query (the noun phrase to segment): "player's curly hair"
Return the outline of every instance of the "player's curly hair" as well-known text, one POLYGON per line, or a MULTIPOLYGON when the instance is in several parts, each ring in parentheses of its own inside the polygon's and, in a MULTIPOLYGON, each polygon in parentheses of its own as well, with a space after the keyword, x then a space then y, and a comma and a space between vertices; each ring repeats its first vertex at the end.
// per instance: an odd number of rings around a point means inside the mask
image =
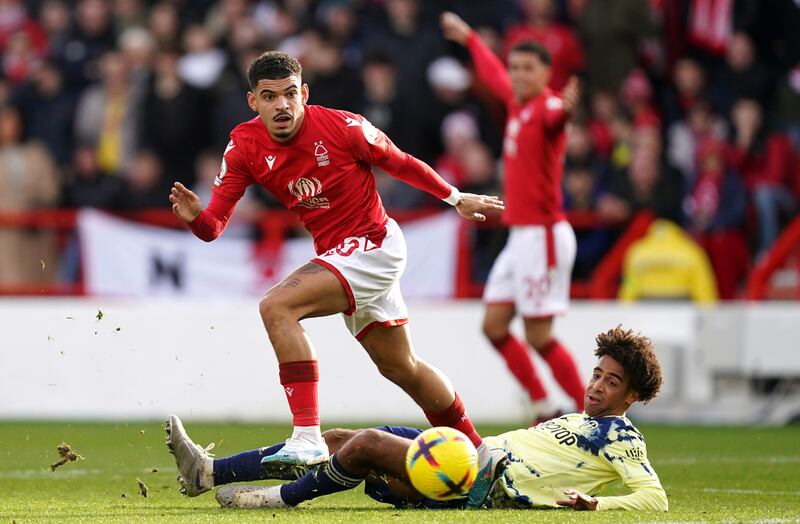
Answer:
POLYGON ((658 393, 662 384, 662 371, 650 339, 640 334, 636 334, 631 330, 625 330, 620 326, 598 335, 596 339, 597 348, 594 353, 598 358, 607 355, 617 361, 623 368, 628 376, 630 387, 637 395, 639 400, 646 403, 653 399, 658 393))
POLYGON ((264 79, 273 80, 283 79, 293 75, 302 76, 302 67, 297 59, 282 51, 267 51, 262 54, 252 62, 247 71, 248 80, 251 90, 254 90, 260 80, 264 79))

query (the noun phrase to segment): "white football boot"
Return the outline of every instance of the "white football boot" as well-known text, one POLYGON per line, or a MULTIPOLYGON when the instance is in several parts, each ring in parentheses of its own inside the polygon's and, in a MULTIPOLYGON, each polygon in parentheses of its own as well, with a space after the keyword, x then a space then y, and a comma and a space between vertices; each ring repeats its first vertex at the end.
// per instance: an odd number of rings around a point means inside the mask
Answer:
POLYGON ((208 453, 214 446, 213 442, 207 448, 203 448, 192 441, 187 434, 179 418, 175 415, 171 414, 165 425, 167 436, 166 445, 174 456, 180 473, 176 480, 181 484, 180 492, 190 497, 195 497, 213 488, 213 457, 208 453))
POLYGON ((221 487, 216 490, 216 500, 222 507, 231 508, 285 508, 289 507, 283 500, 280 494, 281 486, 233 486, 227 485, 221 487))
POLYGON ((264 457, 261 462, 262 468, 267 478, 286 479, 299 478, 307 472, 311 467, 325 463, 329 460, 329 450, 320 433, 319 427, 310 428, 296 427, 291 438, 287 439, 284 447, 274 454, 264 457))

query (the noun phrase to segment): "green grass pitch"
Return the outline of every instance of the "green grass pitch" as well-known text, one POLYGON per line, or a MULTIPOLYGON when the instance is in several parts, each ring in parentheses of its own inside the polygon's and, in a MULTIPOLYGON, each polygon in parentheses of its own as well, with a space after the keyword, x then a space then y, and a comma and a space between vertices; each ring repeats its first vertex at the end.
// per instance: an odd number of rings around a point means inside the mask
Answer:
MULTIPOLYGON (((264 522, 448 522, 569 521, 592 522, 666 521, 737 521, 800 522, 800 427, 774 428, 716 428, 640 426, 646 437, 650 457, 670 498, 670 513, 577 513, 566 510, 550 511, 400 511, 374 502, 357 490, 313 501, 291 510, 225 510, 218 507, 211 493, 192 499, 180 495, 175 479, 177 472, 172 456, 166 451, 162 426, 156 422, 78 423, 0 422, 0 523, 51 522, 264 522), (64 440, 85 458, 50 471, 49 465, 59 459, 55 448, 64 440), (140 496, 137 477, 149 487, 149 498, 140 496)), ((280 441, 287 436, 288 426, 194 423, 189 416, 184 421, 191 436, 200 444, 215 442, 218 457, 280 441)), ((479 427, 483 434, 496 434, 511 427, 479 427)), ((619 487, 608 492, 619 493, 619 487)))

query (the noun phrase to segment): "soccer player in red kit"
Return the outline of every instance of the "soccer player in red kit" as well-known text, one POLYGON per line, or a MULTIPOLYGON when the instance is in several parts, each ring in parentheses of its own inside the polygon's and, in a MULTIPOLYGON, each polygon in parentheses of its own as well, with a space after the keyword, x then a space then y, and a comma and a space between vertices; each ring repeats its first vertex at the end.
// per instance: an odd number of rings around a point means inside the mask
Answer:
MULTIPOLYGON (((280 476, 328 460, 328 449, 321 435, 317 392, 318 370, 313 347, 298 321, 308 318, 343 313, 346 325, 385 377, 403 388, 424 411, 432 425, 448 425, 464 432, 479 447, 481 440, 447 377, 414 354, 406 326, 408 314, 398 283, 406 262, 406 245, 397 223, 387 216, 376 189, 372 165, 453 205, 463 218, 485 220, 484 212, 503 209, 503 203, 495 197, 461 193, 438 176, 428 165, 403 152, 360 115, 307 104, 310 89, 302 82, 300 62, 284 53, 272 51, 263 54, 249 66, 247 101, 258 116, 237 126, 226 149, 208 207, 204 210, 198 196, 176 182, 169 197, 175 214, 200 238, 208 242, 220 236, 237 203, 249 185, 258 184, 270 191, 284 206, 296 213, 313 237, 317 257, 276 284, 260 301, 260 313, 279 363, 279 376, 293 416, 294 430, 282 453, 264 458, 264 470, 280 476)), ((198 478, 182 480, 188 495, 206 490, 198 478)))
POLYGON ((571 355, 552 334, 553 317, 566 311, 576 248, 575 235, 562 210, 562 181, 566 122, 577 105, 579 94, 577 79, 571 78, 559 96, 547 87, 550 76, 550 56, 544 47, 532 42, 519 43, 509 51, 508 71, 465 21, 453 13, 445 13, 440 20, 445 37, 467 47, 471 55, 479 77, 506 106, 508 115, 503 147, 505 202, 504 222, 510 226, 509 240, 495 262, 488 279, 484 295, 486 306, 483 331, 503 357, 510 370, 527 391, 541 421, 551 417, 555 412, 536 373, 531 355, 525 345, 510 333, 509 326, 516 313, 523 317, 527 341, 551 368, 554 378, 575 403, 578 411, 583 409, 583 384, 571 355))

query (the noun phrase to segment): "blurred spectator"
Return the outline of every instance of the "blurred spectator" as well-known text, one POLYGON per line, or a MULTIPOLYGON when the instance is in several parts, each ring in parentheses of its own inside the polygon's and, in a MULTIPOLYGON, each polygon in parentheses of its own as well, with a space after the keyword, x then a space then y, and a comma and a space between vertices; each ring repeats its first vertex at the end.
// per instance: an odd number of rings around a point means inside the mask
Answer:
MULTIPOLYGON (((160 157, 169 180, 178 180, 188 186, 193 183, 195 159, 201 150, 208 146, 210 141, 209 131, 208 98, 200 91, 184 83, 178 73, 178 53, 163 51, 156 56, 154 74, 143 100, 141 126, 139 144, 150 149, 160 157)), ((244 92, 239 93, 244 99, 244 92)))
POLYGON ((131 89, 127 65, 119 52, 108 52, 101 58, 101 82, 87 87, 81 95, 77 108, 75 127, 75 139, 82 144, 87 144, 96 148, 100 168, 104 173, 111 174, 117 173, 125 168, 136 146, 137 134, 137 120, 139 116, 139 102, 136 91, 131 89))
POLYGON ((661 120, 653 105, 654 101, 653 89, 649 80, 644 72, 640 69, 633 69, 625 79, 620 90, 620 98, 625 108, 629 111, 632 116, 634 126, 637 130, 646 127, 661 127, 661 120))
POLYGON ((101 77, 100 58, 107 52, 113 49, 115 43, 113 29, 111 22, 108 4, 105 0, 79 0, 75 16, 75 24, 63 44, 62 48, 52 50, 57 62, 62 69, 68 89, 82 89, 89 83, 97 80, 101 77))
POLYGON ((350 0, 323 0, 319 5, 318 16, 331 40, 342 50, 342 60, 347 67, 354 68, 360 66, 363 58, 360 32, 357 14, 350 0))
POLYGON ((73 125, 75 114, 76 97, 65 89, 61 72, 53 62, 44 62, 33 74, 29 83, 18 88, 14 95, 14 103, 20 110, 26 131, 27 138, 41 141, 48 149, 59 166, 67 165, 72 158, 73 136, 73 125))
MULTIPOLYGON (((595 211, 601 194, 600 186, 597 182, 597 176, 589 163, 584 160, 575 160, 567 163, 563 182, 564 188, 564 209, 571 212, 585 212, 590 213, 595 211)), ((590 277, 594 269, 605 254, 611 243, 611 233, 607 228, 586 229, 576 228, 577 251, 575 263, 573 269, 573 278, 585 280, 590 277)))
POLYGON ((681 173, 687 187, 691 186, 695 179, 695 175, 697 148, 698 142, 707 137, 722 139, 727 135, 727 127, 725 122, 721 117, 714 115, 709 102, 704 99, 697 99, 689 109, 685 118, 675 122, 667 130, 667 160, 670 165, 681 173))
POLYGON ((129 168, 124 175, 122 194, 120 201, 119 209, 126 211, 135 211, 159 208, 169 208, 170 204, 167 198, 171 184, 164 177, 162 164, 155 152, 148 150, 142 150, 133 156, 129 168))
POLYGON ((756 257, 761 258, 779 236, 781 215, 792 215, 795 211, 796 205, 792 191, 796 186, 797 173, 795 155, 788 137, 784 134, 770 131, 764 123, 761 104, 753 99, 741 99, 735 103, 731 114, 734 136, 734 141, 731 148, 731 165, 741 173, 752 196, 756 212, 757 230, 756 257))
POLYGON ((469 146, 479 141, 479 131, 474 117, 466 112, 456 111, 446 116, 442 123, 441 131, 444 148, 443 154, 439 156, 434 165, 436 172, 452 185, 461 188, 467 177, 468 166, 465 152, 469 146))
POLYGON ((222 150, 230 140, 230 133, 237 124, 257 116, 247 104, 246 93, 250 89, 246 72, 250 64, 263 52, 258 49, 251 49, 238 54, 235 58, 235 62, 231 62, 221 75, 213 92, 213 104, 203 110, 211 115, 211 138, 213 147, 222 150))
POLYGON ((46 34, 49 46, 49 52, 50 56, 58 56, 61 52, 70 37, 71 21, 69 8, 63 0, 46 0, 41 6, 39 14, 39 19, 46 34))
POLYGON ((195 24, 188 27, 184 32, 183 41, 184 54, 178 59, 178 70, 181 77, 187 84, 199 89, 206 89, 213 86, 226 66, 227 58, 224 52, 220 49, 215 47, 211 33, 204 26, 195 24))
POLYGON ((179 15, 175 4, 165 0, 155 4, 151 9, 149 13, 148 24, 148 29, 155 40, 159 49, 177 49, 180 45, 179 37, 180 29, 179 15))
POLYGON ((209 35, 212 41, 218 42, 222 41, 233 32, 234 28, 245 19, 249 18, 250 13, 250 9, 248 0, 223 0, 213 2, 207 12, 204 26, 209 31, 209 35))
POLYGON ((775 80, 769 69, 762 63, 758 61, 757 53, 750 36, 746 33, 738 32, 732 36, 728 45, 724 63, 714 74, 710 94, 715 108, 722 114, 729 115, 736 100, 742 98, 750 98, 767 101, 771 94, 771 87, 775 80))
POLYGON ((147 16, 146 6, 143 0, 113 0, 112 5, 115 33, 120 34, 130 29, 137 28, 143 28, 146 24, 147 20, 147 16))
POLYGON ((518 43, 528 40, 535 41, 543 45, 548 51, 552 57, 551 78, 548 86, 559 92, 565 85, 570 76, 579 73, 584 69, 585 59, 583 48, 573 29, 565 25, 555 22, 555 8, 553 0, 521 0, 526 17, 525 22, 510 28, 506 34, 504 41, 504 47, 506 53, 518 43))
POLYGON ((598 155, 605 159, 609 159, 614 147, 614 138, 612 130, 612 121, 617 110, 617 106, 615 98, 611 93, 601 90, 597 90, 591 96, 591 112, 587 124, 591 137, 593 146, 598 155))
POLYGON ((145 29, 141 27, 132 27, 123 31, 118 38, 118 46, 129 69, 130 80, 136 90, 143 92, 146 88, 147 84, 150 79, 152 66, 153 56, 156 49, 155 41, 149 32, 145 29))
POLYGON ((631 301, 646 299, 659 300, 689 299, 705 305, 717 301, 717 292, 711 266, 705 253, 679 226, 667 220, 656 220, 650 227, 646 236, 632 244, 625 254, 622 285, 619 294, 620 300, 631 301))
POLYGON ((607 165, 604 159, 596 154, 591 135, 588 128, 582 122, 576 121, 570 124, 567 129, 566 160, 567 164, 579 165, 584 166, 592 172, 598 183, 598 187, 601 187, 605 180, 607 173, 607 165))
POLYGON ((586 1, 580 12, 578 23, 579 31, 586 51, 587 77, 590 89, 604 89, 616 93, 623 80, 636 65, 638 44, 642 38, 655 34, 656 28, 649 12, 646 0, 627 0, 599 1, 586 1))
POLYGON ((365 51, 369 53, 378 50, 382 50, 390 54, 395 65, 398 85, 411 100, 423 100, 430 92, 425 81, 425 71, 428 64, 441 53, 444 43, 435 20, 425 20, 420 15, 420 0, 386 0, 384 10, 377 13, 365 26, 365 51))
POLYGON ((714 271, 720 298, 726 300, 735 298, 739 284, 747 272, 749 259, 743 231, 745 217, 746 195, 745 186, 738 173, 732 171, 726 163, 726 143, 709 135, 701 139, 697 149, 697 164, 695 182, 686 204, 687 227, 707 253, 714 271))
MULTIPOLYGON (((19 212, 54 207, 59 200, 59 183, 52 159, 47 150, 38 143, 20 141, 23 134, 21 118, 17 110, 8 106, 0 108, 0 212, 19 212)), ((21 284, 44 281, 51 281, 56 273, 58 263, 53 230, 34 228, 0 228, 0 284, 21 284)))
POLYGON ((600 214, 612 220, 625 220, 637 212, 649 210, 661 218, 666 218, 679 224, 683 222, 682 204, 683 196, 681 180, 676 172, 661 162, 661 142, 659 129, 649 127, 637 131, 634 137, 630 164, 626 170, 615 172, 610 178, 608 194, 603 195, 598 204, 600 214))
POLYGON ((2 56, 2 74, 12 83, 18 85, 24 83, 28 78, 32 70, 39 66, 43 52, 42 53, 35 48, 29 34, 23 31, 17 31, 9 36, 5 50, 2 56))
POLYGON ((75 150, 71 168, 67 170, 66 181, 63 194, 62 205, 71 208, 84 208, 113 209, 120 207, 123 183, 120 177, 109 176, 100 171, 98 164, 97 157, 93 148, 85 146, 78 146, 75 150))
MULTIPOLYGON (((779 125, 785 127, 792 138, 796 150, 800 151, 800 62, 798 62, 786 75, 778 85, 777 100, 773 113, 773 120, 779 125)), ((796 194, 800 199, 800 190, 796 194)))
POLYGON ((309 85, 310 95, 309 103, 350 111, 356 111, 360 97, 361 87, 358 71, 344 65, 342 54, 341 50, 335 41, 313 30, 309 30, 303 34, 304 50, 302 58, 303 74, 303 81, 309 85))
POLYGON ((666 87, 661 106, 665 125, 669 126, 685 117, 687 112, 693 107, 700 98, 705 98, 706 84, 705 72, 697 61, 688 57, 682 57, 675 63, 672 73, 672 83, 666 87))
POLYGON ((4 0, 0 5, 0 53, 6 55, 14 45, 12 39, 23 40, 32 50, 34 56, 44 56, 48 46, 46 33, 36 19, 30 17, 24 2, 17 0, 4 0))

